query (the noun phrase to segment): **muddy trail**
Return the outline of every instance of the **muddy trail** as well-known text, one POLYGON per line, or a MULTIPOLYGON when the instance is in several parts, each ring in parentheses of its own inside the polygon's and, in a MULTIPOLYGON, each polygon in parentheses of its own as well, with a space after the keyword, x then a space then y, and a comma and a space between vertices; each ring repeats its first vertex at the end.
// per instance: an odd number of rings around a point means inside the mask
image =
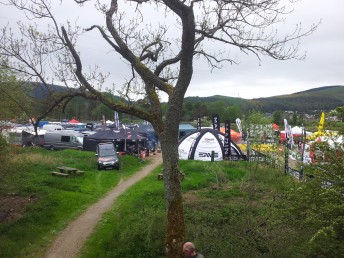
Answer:
POLYGON ((130 187, 152 172, 158 165, 162 164, 162 157, 160 153, 146 157, 152 162, 129 178, 124 181, 122 181, 115 187, 103 198, 89 207, 88 209, 75 220, 70 223, 55 239, 45 255, 46 258, 69 258, 76 257, 88 237, 91 235, 94 228, 105 212, 112 208, 117 198, 130 187))

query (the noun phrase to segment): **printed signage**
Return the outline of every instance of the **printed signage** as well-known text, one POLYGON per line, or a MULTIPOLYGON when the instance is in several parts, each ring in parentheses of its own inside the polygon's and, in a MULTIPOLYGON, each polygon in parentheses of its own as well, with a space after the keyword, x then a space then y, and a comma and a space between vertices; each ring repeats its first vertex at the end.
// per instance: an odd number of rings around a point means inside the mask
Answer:
POLYGON ((197 130, 201 129, 201 117, 198 117, 197 120, 197 130))
POLYGON ((213 114, 213 129, 219 131, 220 131, 220 119, 218 114, 213 114))
POLYGON ((224 155, 227 159, 228 158, 231 156, 231 149, 230 142, 231 144, 230 127, 230 120, 226 120, 225 123, 225 129, 224 146, 224 155))
MULTIPOLYGON (((199 157, 204 158, 211 158, 211 156, 212 154, 208 152, 199 152, 199 157)), ((216 152, 214 152, 214 158, 218 158, 219 154, 216 152)))

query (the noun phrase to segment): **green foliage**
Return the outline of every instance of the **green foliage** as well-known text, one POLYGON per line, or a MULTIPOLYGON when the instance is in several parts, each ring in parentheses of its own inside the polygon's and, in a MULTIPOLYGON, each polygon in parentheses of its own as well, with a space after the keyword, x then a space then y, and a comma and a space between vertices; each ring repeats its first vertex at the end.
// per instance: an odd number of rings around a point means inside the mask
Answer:
POLYGON ((327 143, 317 143, 315 147, 318 151, 323 153, 325 157, 325 163, 318 163, 314 166, 306 167, 305 173, 315 176, 301 183, 290 191, 286 197, 286 216, 288 225, 302 229, 309 233, 304 236, 304 244, 307 251, 307 256, 312 257, 342 257, 344 250, 343 240, 344 238, 344 148, 343 143, 339 143, 335 146, 330 147, 327 143))
POLYGON ((344 106, 340 107, 338 107, 335 109, 336 113, 336 115, 340 118, 343 123, 344 121, 344 106))
POLYGON ((243 110, 242 112, 239 106, 227 106, 225 109, 224 113, 224 117, 226 120, 229 119, 234 122, 235 120, 243 115, 243 110))
POLYGON ((278 110, 279 111, 274 111, 272 115, 273 119, 273 123, 278 124, 276 125, 280 125, 283 124, 282 111, 278 110))
POLYGON ((1 156, 4 156, 5 151, 5 147, 8 145, 6 140, 4 138, 2 134, 0 134, 0 150, 2 154, 3 155, 0 155, 1 156))
POLYGON ((293 112, 292 121, 292 125, 297 125, 298 123, 298 116, 297 112, 293 112))
POLYGON ((266 117, 264 114, 258 111, 251 111, 247 116, 246 121, 247 119, 247 123, 252 124, 263 125, 270 124, 272 123, 271 118, 266 117))

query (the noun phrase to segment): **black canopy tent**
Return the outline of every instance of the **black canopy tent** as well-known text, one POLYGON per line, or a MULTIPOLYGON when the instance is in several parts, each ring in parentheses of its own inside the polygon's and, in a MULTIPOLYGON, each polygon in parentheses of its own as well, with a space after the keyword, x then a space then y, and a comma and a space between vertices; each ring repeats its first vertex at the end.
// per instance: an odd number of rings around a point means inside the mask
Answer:
MULTIPOLYGON (((121 125, 121 128, 125 128, 128 130, 132 130, 128 132, 133 132, 137 133, 141 136, 147 137, 146 147, 147 147, 151 150, 155 149, 157 147, 158 143, 158 138, 154 130, 153 126, 149 123, 142 123, 138 124, 133 124, 121 125)), ((115 124, 110 124, 112 125, 105 126, 104 127, 98 130, 105 129, 107 126, 107 129, 118 130, 115 124)))
POLYGON ((83 150, 92 151, 96 151, 96 146, 100 143, 109 142, 113 142, 114 146, 115 146, 117 151, 121 151, 121 152, 126 150, 132 146, 137 146, 146 147, 147 138, 145 135, 138 133, 133 130, 129 129, 122 129, 118 130, 106 129, 104 130, 98 130, 95 134, 89 135, 84 137, 83 146, 83 150))

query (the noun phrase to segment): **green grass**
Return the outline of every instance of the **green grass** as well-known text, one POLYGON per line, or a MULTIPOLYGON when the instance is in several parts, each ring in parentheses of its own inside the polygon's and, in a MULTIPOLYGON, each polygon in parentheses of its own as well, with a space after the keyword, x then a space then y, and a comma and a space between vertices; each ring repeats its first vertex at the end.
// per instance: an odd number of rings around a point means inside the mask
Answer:
MULTIPOLYGON (((267 165, 250 162, 219 162, 181 161, 180 166, 185 175, 182 184, 186 229, 185 240, 194 242, 203 255, 208 258, 249 257, 316 257, 307 255, 311 237, 315 232, 316 227, 310 228, 295 212, 295 208, 301 214, 304 203, 296 190, 307 186, 294 181, 290 176, 284 174, 283 168, 276 170, 267 165), (297 204, 299 198, 302 202, 297 204)), ((1 165, 0 169, 1 197, 29 198, 33 201, 28 207, 23 217, 13 221, 0 224, 0 257, 42 257, 49 244, 64 227, 90 205, 102 196, 119 181, 121 177, 128 177, 142 166, 137 159, 129 156, 120 157, 121 171, 97 171, 94 153, 71 151, 52 152, 41 149, 10 148, 5 152, 1 149, 0 157, 1 165), (75 178, 56 178, 49 175, 51 171, 62 165, 72 166, 86 171, 86 175, 75 178)), ((120 196, 111 210, 106 213, 98 224, 94 233, 88 240, 80 254, 80 258, 107 257, 136 257, 159 258, 165 257, 164 246, 166 227, 166 210, 164 196, 163 181, 157 179, 157 175, 162 171, 160 166, 151 174, 133 186, 120 196)), ((311 207, 314 203, 312 196, 306 199, 311 207)), ((325 249, 329 242, 325 237, 325 249)), ((313 219, 308 215, 306 220, 313 219)))
MULTIPOLYGON (((282 232, 287 232, 276 222, 279 218, 268 220, 276 205, 275 200, 281 197, 278 191, 294 184, 290 178, 277 171, 268 171, 266 167, 260 167, 255 171, 255 164, 236 162, 221 162, 181 161, 181 169, 185 174, 182 184, 183 189, 186 227, 186 240, 195 242, 205 257, 259 257, 268 256, 274 253, 281 255, 276 257, 288 257, 283 255, 285 250, 284 244, 295 243, 293 239, 289 237, 293 232, 286 237, 278 235, 282 232), (260 238, 256 230, 261 227, 262 231, 270 232, 260 238), (259 226, 264 222, 264 226, 259 226)), ((157 174, 161 171, 157 169, 154 173, 141 181, 120 197, 113 209, 106 214, 99 224, 93 236, 89 239, 81 253, 80 258, 103 257, 164 257, 164 242, 166 227, 166 216, 162 181, 157 180, 157 174)))
POLYGON ((119 198, 111 211, 107 212, 99 224, 96 231, 85 245, 85 249, 82 252, 81 257, 137 257, 138 251, 142 250, 138 257, 165 257, 163 248, 164 244, 165 221, 165 217, 163 187, 163 182, 157 180, 157 175, 162 168, 157 168, 152 174, 136 184, 123 194, 119 198))
POLYGON ((94 152, 88 152, 69 150, 51 152, 40 148, 26 148, 6 147, 6 152, 2 150, 0 173, 0 198, 12 198, 14 202, 26 202, 25 211, 21 211, 23 216, 17 219, 0 223, 0 257, 42 257, 44 252, 58 232, 90 205, 100 198, 119 182, 121 177, 127 177, 137 171, 142 166, 135 157, 127 156, 120 156, 120 162, 122 166, 119 171, 115 170, 98 171, 94 152), (70 166, 85 171, 85 175, 69 178, 53 177, 50 171, 56 171, 58 166, 70 166))

